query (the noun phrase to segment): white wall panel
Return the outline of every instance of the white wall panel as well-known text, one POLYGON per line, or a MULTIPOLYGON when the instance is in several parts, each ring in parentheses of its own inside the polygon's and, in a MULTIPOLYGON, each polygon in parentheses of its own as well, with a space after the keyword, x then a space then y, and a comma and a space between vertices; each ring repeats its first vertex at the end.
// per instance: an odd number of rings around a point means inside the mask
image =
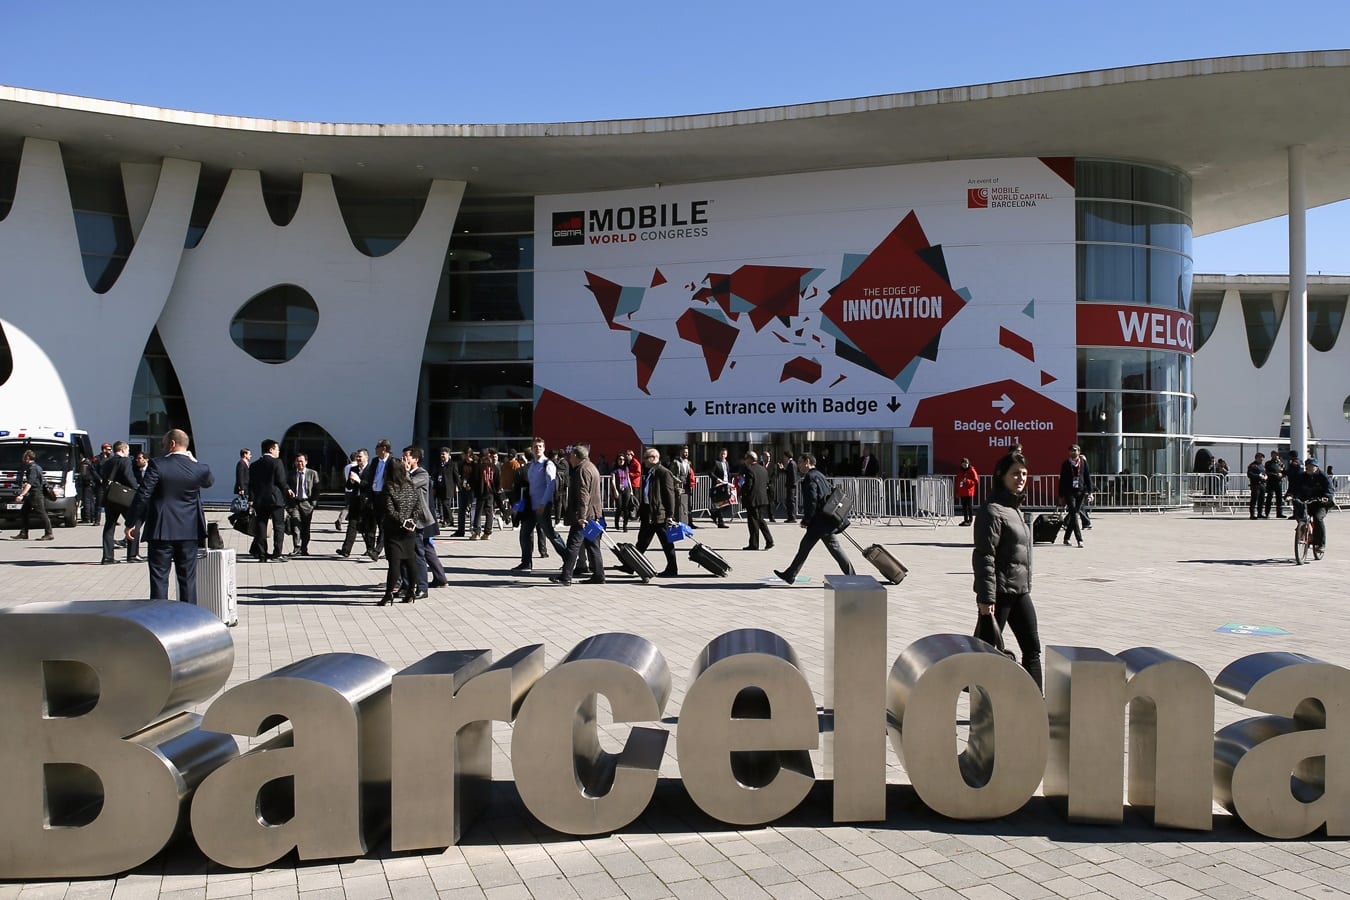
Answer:
POLYGON ((86 428, 94 441, 126 436, 131 388, 150 332, 163 309, 174 280, 193 203, 200 164, 167 158, 161 166, 153 199, 131 255, 113 287, 102 296, 92 291, 84 274, 60 147, 56 142, 29 138, 24 143, 13 208, 0 225, 0 301, 12 345, 15 331, 22 333, 40 353, 15 354, 15 368, 0 397, 6 418, 17 408, 4 398, 44 398, 45 424, 86 428), (58 365, 60 385, 52 385, 49 359, 58 365))
POLYGON ((258 171, 235 170, 199 246, 185 252, 177 281, 158 328, 183 388, 193 426, 197 453, 218 474, 212 497, 228 496, 240 446, 256 447, 264 437, 281 440, 288 427, 307 420, 319 424, 347 451, 387 437, 398 447, 412 438, 419 376, 428 323, 454 220, 465 188, 462 182, 433 181, 419 223, 397 249, 380 258, 368 258, 353 246, 328 174, 305 174, 299 207, 288 226, 275 226, 265 208, 258 171), (282 364, 259 363, 233 343, 229 333, 231 319, 249 299, 282 283, 298 285, 312 296, 319 311, 317 330, 295 358, 282 364))

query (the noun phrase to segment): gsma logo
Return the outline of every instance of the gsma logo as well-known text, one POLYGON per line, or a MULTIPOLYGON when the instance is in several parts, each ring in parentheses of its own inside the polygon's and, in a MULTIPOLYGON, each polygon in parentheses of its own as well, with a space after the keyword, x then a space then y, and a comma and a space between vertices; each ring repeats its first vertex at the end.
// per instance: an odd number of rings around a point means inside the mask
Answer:
POLYGON ((979 188, 968 188, 967 193, 967 201, 969 209, 984 209, 989 207, 989 190, 986 186, 979 188))
POLYGON ((584 244, 584 211, 566 211, 552 213, 552 246, 571 246, 584 244))

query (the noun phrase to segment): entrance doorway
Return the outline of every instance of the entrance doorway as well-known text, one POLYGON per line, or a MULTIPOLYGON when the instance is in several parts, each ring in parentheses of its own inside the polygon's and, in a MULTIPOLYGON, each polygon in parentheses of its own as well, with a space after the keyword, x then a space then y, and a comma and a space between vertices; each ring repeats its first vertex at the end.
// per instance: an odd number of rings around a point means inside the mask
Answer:
POLYGON ((823 472, 829 476, 856 477, 862 475, 864 450, 877 460, 877 478, 914 477, 931 474, 931 438, 924 429, 888 430, 761 432, 693 432, 657 431, 653 441, 667 454, 688 445, 697 473, 706 475, 713 460, 724 447, 734 468, 749 449, 755 450, 763 461, 766 454, 775 462, 780 461, 785 451, 797 456, 804 452, 812 453, 823 472))

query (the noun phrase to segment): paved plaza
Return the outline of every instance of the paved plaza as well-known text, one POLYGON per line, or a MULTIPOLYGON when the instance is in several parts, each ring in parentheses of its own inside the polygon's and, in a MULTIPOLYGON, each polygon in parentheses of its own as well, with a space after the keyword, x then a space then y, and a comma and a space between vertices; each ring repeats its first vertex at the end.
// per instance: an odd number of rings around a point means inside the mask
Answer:
MULTIPOLYGON (((943 819, 920 804, 893 752, 888 750, 888 820, 847 827, 831 823, 828 785, 820 783, 796 812, 768 826, 743 830, 714 822, 695 807, 680 784, 674 739, 669 740, 656 797, 643 817, 621 833, 584 840, 553 833, 526 813, 510 779, 510 725, 495 725, 494 805, 455 848, 422 854, 393 854, 385 843, 360 860, 298 862, 292 857, 261 871, 223 870, 189 847, 177 847, 118 880, 0 884, 0 900, 171 898, 495 898, 890 898, 1213 898, 1350 897, 1350 839, 1275 841, 1258 837, 1217 806, 1212 833, 1158 830, 1129 810, 1124 828, 1069 825, 1041 796, 1006 818, 973 824, 943 819)), ((500 656, 524 644, 542 643, 552 667, 582 638, 612 630, 636 633, 657 644, 671 667, 673 686, 665 727, 675 729, 693 663, 707 641, 728 630, 751 627, 772 629, 791 643, 820 703, 825 665, 822 577, 836 569, 820 546, 793 587, 771 574, 790 560, 802 532, 795 526, 774 524, 775 549, 743 552, 747 530, 700 528, 696 536, 727 556, 734 568, 729 579, 712 578, 680 555, 681 578, 644 585, 619 574, 604 585, 551 586, 556 557, 522 576, 507 570, 519 560, 515 532, 500 532, 487 542, 446 539, 439 544, 452 584, 413 605, 377 606, 385 565, 337 558, 333 510, 317 514, 312 557, 276 563, 238 562, 239 610, 232 686, 308 656, 336 651, 370 654, 400 669, 436 650, 486 648, 500 656)), ((1111 652, 1148 644, 1165 648, 1201 666, 1212 677, 1239 656, 1288 649, 1349 666, 1350 517, 1331 513, 1329 556, 1313 565, 1294 567, 1290 522, 1173 513, 1098 515, 1082 549, 1040 544, 1034 556, 1034 595, 1044 645, 1095 646, 1111 652)), ((907 581, 889 589, 889 656, 929 633, 970 633, 975 623, 968 528, 897 525, 854 528, 860 543, 882 542, 910 567, 907 581)), ((140 598, 148 591, 145 565, 99 566, 99 528, 58 529, 54 543, 0 541, 0 607, 38 600, 140 598)), ((1252 714, 1219 700, 1216 728, 1252 714)), ((619 747, 628 726, 605 729, 606 749, 619 747)), ((227 530, 227 544, 244 553, 247 539, 227 530)), ((850 548, 860 574, 870 567, 850 548)))

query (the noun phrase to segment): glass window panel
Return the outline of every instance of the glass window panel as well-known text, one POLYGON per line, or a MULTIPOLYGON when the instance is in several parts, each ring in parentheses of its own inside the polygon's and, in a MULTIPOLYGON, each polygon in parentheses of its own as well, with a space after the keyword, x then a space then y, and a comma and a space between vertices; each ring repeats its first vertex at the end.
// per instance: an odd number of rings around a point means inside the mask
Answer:
POLYGON ((504 235, 462 234, 452 236, 449 252, 449 264, 455 271, 499 271, 533 269, 533 234, 504 235))
POLYGON ((1195 328, 1195 342, 1194 349, 1198 351, 1209 338, 1217 324, 1217 320, 1221 309, 1224 295, 1224 291, 1199 291, 1192 294, 1192 306, 1195 328))
POLYGON ((1183 309, 1187 308, 1192 277, 1191 262, 1188 258, 1175 253, 1161 250, 1148 250, 1149 276, 1147 302, 1151 305, 1155 305, 1183 309))
POLYGON ((427 381, 428 395, 431 400, 488 399, 502 399, 533 400, 532 367, 529 363, 503 363, 473 364, 449 363, 427 365, 427 381))
POLYGON ((527 360, 533 357, 533 324, 510 324, 506 325, 464 325, 444 326, 434 334, 434 340, 437 347, 442 348, 451 359, 474 360, 527 360))
POLYGON ((85 254, 81 258, 87 280, 92 290, 98 293, 104 293, 112 287, 127 261, 122 257, 85 254))
POLYGON ((1240 294, 1250 355, 1254 365, 1259 368, 1265 363, 1273 346, 1279 323, 1279 313, 1272 293, 1244 292, 1240 294))
POLYGON ((1308 300, 1308 312, 1307 321, 1309 343, 1319 352, 1329 352, 1334 346, 1342 326, 1347 306, 1347 296, 1336 297, 1310 296, 1308 300))
POLYGON ((80 211, 75 211, 74 217, 79 244, 82 252, 106 255, 128 256, 135 244, 128 219, 118 216, 80 211))
POLYGON ((1078 300, 1110 302, 1145 302, 1148 257, 1146 249, 1128 246, 1081 244, 1077 247, 1078 265, 1078 300))
POLYGON ((533 318, 533 272, 523 272, 504 274, 480 273, 469 274, 451 271, 449 275, 449 320, 461 322, 529 320, 533 318))
POLYGON ((469 200, 462 204, 456 218, 454 229, 456 239, 465 234, 494 234, 529 233, 533 231, 533 197, 517 198, 499 198, 489 202, 469 200))
MULTIPOLYGON (((470 439, 509 443, 504 436, 528 436, 532 428, 532 401, 461 402, 433 403, 428 406, 428 435, 437 435, 436 442, 461 444, 470 439)), ((528 438, 519 437, 515 443, 522 446, 528 438)))
POLYGON ((1080 348, 1078 352, 1077 379, 1079 389, 1189 392, 1190 372, 1190 359, 1186 354, 1123 348, 1080 348))

